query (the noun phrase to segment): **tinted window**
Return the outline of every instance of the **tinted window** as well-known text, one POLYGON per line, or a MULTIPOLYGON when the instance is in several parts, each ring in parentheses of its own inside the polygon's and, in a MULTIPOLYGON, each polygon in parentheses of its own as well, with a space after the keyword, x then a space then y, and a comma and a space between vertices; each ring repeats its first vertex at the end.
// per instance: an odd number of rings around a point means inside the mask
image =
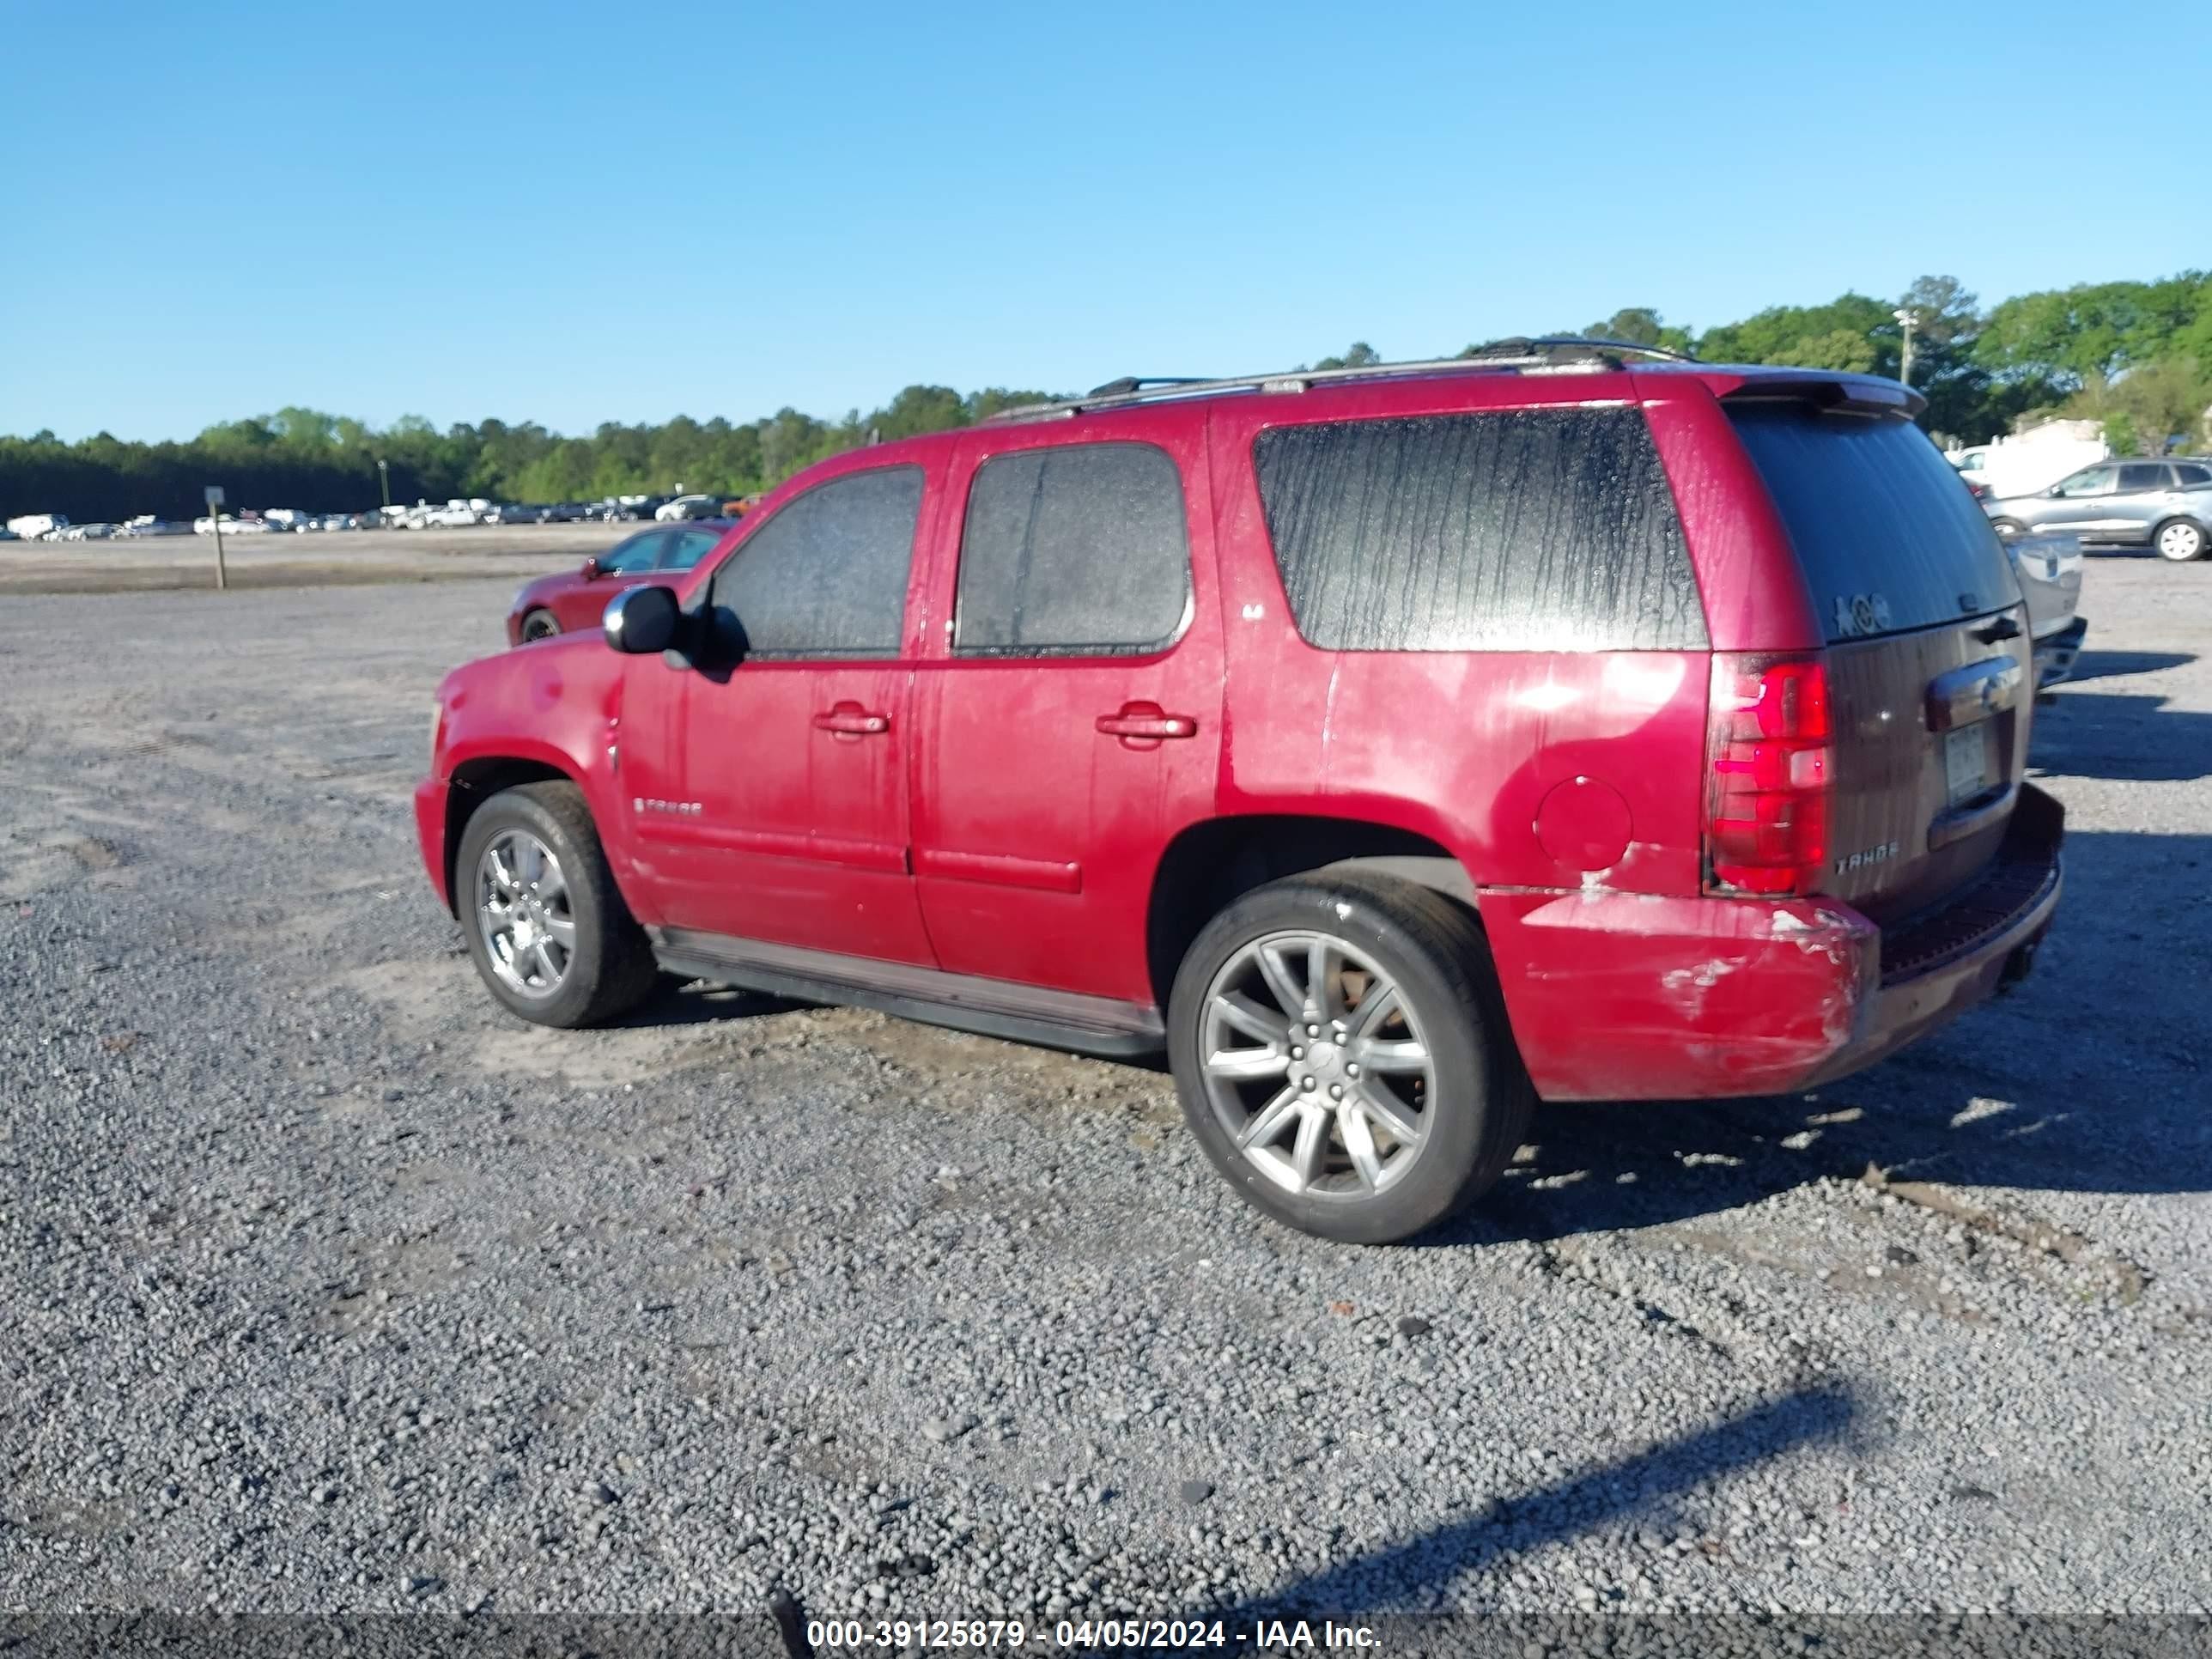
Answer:
POLYGON ((2139 463, 2123 465, 2120 469, 2118 489, 2123 492, 2158 490, 2167 487, 2165 466, 2157 464, 2139 463))
POLYGON ((724 532, 720 528, 688 530, 674 532, 669 537, 667 549, 663 559, 663 568, 678 570, 690 570, 719 544, 724 532))
POLYGON ((1584 650, 1686 648, 1705 643, 1704 619, 1672 495, 1640 410, 1569 409, 1299 425, 1263 431, 1254 455, 1267 524, 1298 630, 1314 646, 1342 650, 1584 650))
POLYGON ((2179 465, 2174 468, 2179 487, 2185 489, 2203 488, 2212 485, 2212 469, 2202 465, 2179 465))
POLYGON ((1163 646, 1179 632, 1191 589, 1182 482, 1175 464, 1164 452, 1146 444, 1103 443, 1028 450, 989 459, 978 470, 970 489, 960 564, 955 646, 961 650, 1009 653, 1130 651, 1163 646))
POLYGON ((598 567, 604 574, 635 574, 651 570, 654 568, 665 532, 655 531, 635 535, 619 544, 608 553, 599 556, 598 567))
POLYGON ((2017 588, 2002 544, 1974 498, 1959 489, 1944 459, 1918 428, 1904 422, 1820 414, 1790 406, 1757 406, 1734 412, 1734 422, 1785 523, 1830 641, 1905 630, 1984 613, 2016 602, 2017 588))
POLYGON ((853 654, 894 654, 900 645, 912 550, 924 483, 920 467, 889 467, 842 477, 820 485, 787 503, 757 530, 713 577, 710 602, 735 612, 750 651, 853 654))

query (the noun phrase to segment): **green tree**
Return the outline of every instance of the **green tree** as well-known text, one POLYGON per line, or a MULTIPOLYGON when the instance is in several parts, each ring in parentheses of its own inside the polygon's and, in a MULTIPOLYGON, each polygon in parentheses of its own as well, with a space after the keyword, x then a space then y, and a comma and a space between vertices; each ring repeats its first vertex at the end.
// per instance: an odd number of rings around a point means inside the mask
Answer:
POLYGON ((1581 331, 1586 336, 1687 353, 1692 350, 1694 345, 1688 330, 1665 324, 1659 312, 1650 307, 1630 307, 1617 311, 1606 321, 1591 324, 1581 331))
POLYGON ((1895 375, 1899 366, 1902 333, 1891 307, 1865 295, 1848 292, 1824 307, 1772 307, 1738 323, 1717 326, 1699 338, 1698 354, 1708 362, 1772 364, 1895 375))

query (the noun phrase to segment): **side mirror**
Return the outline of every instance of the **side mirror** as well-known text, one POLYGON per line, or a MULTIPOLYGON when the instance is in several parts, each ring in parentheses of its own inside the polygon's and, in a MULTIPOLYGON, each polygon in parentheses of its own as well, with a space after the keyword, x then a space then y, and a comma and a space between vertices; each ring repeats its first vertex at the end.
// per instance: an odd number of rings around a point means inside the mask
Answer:
POLYGON ((599 558, 595 556, 587 557, 581 567, 581 578, 587 581, 597 580, 603 573, 599 558))
POLYGON ((603 630, 607 643, 614 650, 629 654, 653 654, 668 650, 676 641, 681 614, 674 591, 656 583, 628 588, 611 599, 603 615, 603 630))

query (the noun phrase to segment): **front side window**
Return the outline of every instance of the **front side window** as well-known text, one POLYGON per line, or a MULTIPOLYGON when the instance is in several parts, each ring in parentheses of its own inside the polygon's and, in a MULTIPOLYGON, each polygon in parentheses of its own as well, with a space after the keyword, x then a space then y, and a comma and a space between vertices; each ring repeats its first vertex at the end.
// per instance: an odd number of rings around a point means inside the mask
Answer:
POLYGON ((923 470, 909 465, 844 475, 817 486, 784 505, 736 550, 713 577, 708 602, 734 613, 750 653, 850 656, 895 655, 901 643, 911 559, 923 488, 923 470))
POLYGON ((672 533, 667 539, 667 547, 663 558, 662 568, 673 570, 690 570, 719 544, 724 532, 719 529, 690 529, 672 533))
POLYGON ((599 568, 603 574, 623 574, 642 573, 654 568, 665 532, 656 531, 635 535, 619 544, 608 553, 599 556, 599 568))
POLYGON ((1291 425, 1264 430, 1255 441, 1255 465, 1269 533, 1299 634, 1319 648, 1363 651, 1699 649, 1707 642, 1703 611, 1672 493, 1641 410, 1564 408, 1291 425))
POLYGON ((2056 495, 2069 499, 2103 495, 2113 493, 2118 469, 2107 465, 2088 467, 2070 477, 2057 487, 2056 495))
POLYGON ((1170 456, 1153 446, 1138 443, 1096 443, 1023 450, 987 459, 975 474, 963 533, 954 644, 957 651, 999 654, 1121 653, 1160 648, 1179 632, 1191 599, 1189 561, 1181 477, 1170 456))

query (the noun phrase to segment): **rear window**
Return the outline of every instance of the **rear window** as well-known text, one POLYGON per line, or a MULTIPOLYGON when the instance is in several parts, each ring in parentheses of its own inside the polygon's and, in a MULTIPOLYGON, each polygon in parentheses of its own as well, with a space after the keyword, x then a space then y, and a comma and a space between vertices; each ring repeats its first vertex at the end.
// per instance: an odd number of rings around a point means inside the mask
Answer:
POLYGON ((1830 641, 1910 630, 1985 613, 2017 602, 2017 586, 2001 543, 1979 506, 1923 433, 1906 422, 1822 414, 1798 406, 1774 404, 1732 409, 1731 416, 1789 532, 1830 641))
POLYGON ((1325 649, 1368 651, 1698 649, 1707 643, 1703 612, 1670 489, 1640 410, 1574 408, 1304 424, 1270 428, 1256 439, 1254 460, 1268 528, 1297 629, 1310 643, 1325 649))

